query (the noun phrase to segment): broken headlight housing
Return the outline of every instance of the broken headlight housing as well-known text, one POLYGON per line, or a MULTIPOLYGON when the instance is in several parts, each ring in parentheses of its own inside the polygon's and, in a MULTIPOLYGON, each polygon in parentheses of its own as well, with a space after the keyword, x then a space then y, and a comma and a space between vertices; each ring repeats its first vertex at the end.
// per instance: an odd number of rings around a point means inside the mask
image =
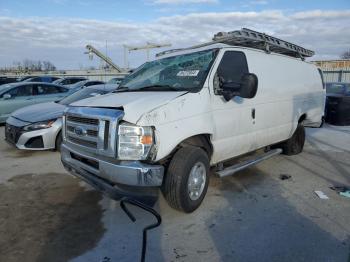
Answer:
POLYGON ((119 125, 118 134, 118 160, 146 160, 149 156, 154 144, 154 131, 152 127, 148 126, 140 126, 134 125, 127 123, 123 123, 119 125))

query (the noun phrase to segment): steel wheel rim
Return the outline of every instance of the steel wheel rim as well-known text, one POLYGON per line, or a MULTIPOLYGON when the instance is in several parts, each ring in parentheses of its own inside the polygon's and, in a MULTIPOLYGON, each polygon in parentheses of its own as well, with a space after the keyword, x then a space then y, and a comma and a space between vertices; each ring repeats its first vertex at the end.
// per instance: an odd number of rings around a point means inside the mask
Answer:
POLYGON ((192 168, 188 179, 188 193, 191 200, 195 201, 199 199, 203 193, 206 182, 206 169, 205 165, 201 162, 197 162, 192 168))

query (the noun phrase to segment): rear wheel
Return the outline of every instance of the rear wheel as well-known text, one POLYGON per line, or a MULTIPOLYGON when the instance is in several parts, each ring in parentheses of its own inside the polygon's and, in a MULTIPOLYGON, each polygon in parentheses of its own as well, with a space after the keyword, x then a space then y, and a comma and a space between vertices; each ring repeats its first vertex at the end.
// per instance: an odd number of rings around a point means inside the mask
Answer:
POLYGON ((202 202, 207 191, 209 180, 209 160, 208 156, 204 150, 200 148, 190 146, 192 147, 185 147, 178 150, 173 157, 168 168, 163 184, 162 189, 163 194, 170 206, 178 210, 188 213, 192 212, 198 208, 202 202))
POLYGON ((305 141, 305 130, 304 126, 300 123, 299 123, 296 130, 295 131, 291 138, 281 144, 282 150, 283 150, 283 154, 290 155, 295 155, 301 153, 303 149, 305 141))
POLYGON ((60 152, 61 151, 62 137, 62 132, 59 132, 56 138, 55 149, 60 152))

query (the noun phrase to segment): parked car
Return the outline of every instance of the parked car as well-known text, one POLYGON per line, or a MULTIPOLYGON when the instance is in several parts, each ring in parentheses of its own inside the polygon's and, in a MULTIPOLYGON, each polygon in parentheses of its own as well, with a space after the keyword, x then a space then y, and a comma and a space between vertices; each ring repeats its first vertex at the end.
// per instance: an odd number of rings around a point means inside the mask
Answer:
POLYGON ((350 125, 350 83, 335 82, 333 83, 326 83, 326 99, 325 118, 326 122, 335 125, 343 126, 346 125, 350 125))
POLYGON ((83 77, 64 77, 66 78, 62 78, 57 80, 53 82, 54 84, 65 85, 71 85, 81 81, 89 80, 87 78, 83 77))
POLYGON ((119 84, 123 81, 124 77, 116 77, 111 79, 106 83, 111 84, 119 84))
POLYGON ((116 200, 125 195, 140 198, 160 188, 170 206, 184 212, 191 212, 199 207, 207 191, 211 166, 216 168, 215 173, 223 177, 282 152, 287 155, 293 155, 302 152, 305 139, 305 126, 319 127, 322 123, 325 92, 320 74, 316 66, 300 59, 301 51, 310 57, 314 52, 258 32, 244 29, 234 32, 217 34, 226 43, 211 42, 192 47, 165 52, 157 56, 156 60, 145 63, 124 79, 117 91, 108 95, 86 99, 71 104, 65 112, 63 133, 64 141, 61 147, 61 159, 66 170, 116 200), (259 150, 264 148, 266 152, 232 166, 223 166, 225 161, 259 150), (267 41, 270 49, 261 50, 267 41), (229 39, 238 45, 226 44, 229 39))
POLYGON ((76 89, 70 89, 62 86, 49 83, 27 82, 19 82, 0 86, 0 123, 4 123, 10 114, 14 111, 20 108, 30 105, 44 102, 60 100, 60 99, 77 91, 76 89))
POLYGON ((103 85, 90 86, 80 90, 56 102, 50 102, 33 105, 22 108, 12 113, 6 122, 5 135, 7 141, 15 146, 19 149, 30 150, 36 150, 59 149, 62 141, 61 133, 62 125, 62 116, 66 106, 73 102, 90 97, 105 94, 116 89, 117 85, 103 85))
POLYGON ((16 82, 21 82, 26 80, 30 78, 37 77, 32 75, 30 76, 21 76, 16 79, 18 81, 16 82))
POLYGON ((17 82, 17 79, 13 77, 0 77, 0 85, 6 84, 10 83, 17 82))
POLYGON ((59 77, 51 76, 38 76, 34 77, 31 77, 21 81, 28 82, 36 82, 51 83, 62 78, 59 77))
POLYGON ((85 81, 80 81, 74 84, 68 85, 66 85, 66 87, 73 88, 84 88, 90 86, 97 85, 101 85, 106 84, 102 81, 96 80, 83 80, 85 81))

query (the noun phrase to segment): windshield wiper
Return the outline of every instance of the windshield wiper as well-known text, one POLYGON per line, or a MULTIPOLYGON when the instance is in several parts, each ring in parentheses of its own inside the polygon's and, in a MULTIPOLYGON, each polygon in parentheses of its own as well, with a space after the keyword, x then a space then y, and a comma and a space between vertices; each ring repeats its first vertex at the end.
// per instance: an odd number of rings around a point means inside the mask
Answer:
POLYGON ((146 90, 159 91, 180 91, 179 89, 170 85, 150 85, 148 86, 144 86, 140 88, 133 90, 131 91, 142 91, 146 90))
POLYGON ((129 87, 125 86, 120 87, 116 90, 112 92, 114 93, 123 92, 135 92, 148 90, 151 91, 181 91, 181 90, 177 88, 170 85, 157 85, 157 84, 155 85, 143 86, 143 87, 132 89, 134 88, 130 89, 129 87))

